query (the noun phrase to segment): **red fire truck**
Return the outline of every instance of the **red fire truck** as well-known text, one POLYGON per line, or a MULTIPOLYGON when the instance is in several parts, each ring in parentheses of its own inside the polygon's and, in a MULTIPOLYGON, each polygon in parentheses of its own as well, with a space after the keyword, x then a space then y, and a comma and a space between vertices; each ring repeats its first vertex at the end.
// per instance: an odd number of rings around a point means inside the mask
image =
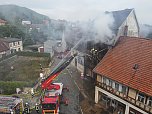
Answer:
POLYGON ((41 98, 42 110, 42 114, 59 114, 59 110, 60 104, 62 101, 63 103, 62 98, 63 84, 61 83, 52 83, 53 79, 55 79, 60 73, 62 71, 68 66, 76 55, 77 54, 71 55, 64 58, 59 65, 56 66, 58 67, 55 67, 48 77, 43 81, 42 80, 41 87, 44 93, 43 94, 41 98))

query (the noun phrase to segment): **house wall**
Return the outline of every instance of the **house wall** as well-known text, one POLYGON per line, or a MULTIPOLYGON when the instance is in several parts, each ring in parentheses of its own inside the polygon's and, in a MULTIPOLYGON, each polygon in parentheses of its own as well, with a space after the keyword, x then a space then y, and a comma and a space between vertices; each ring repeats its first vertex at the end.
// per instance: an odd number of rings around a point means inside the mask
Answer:
POLYGON ((71 65, 75 66, 78 70, 79 71, 82 73, 84 73, 84 58, 83 53, 76 50, 72 50, 74 51, 70 53, 72 54, 77 53, 79 55, 77 56, 72 60, 71 65))
POLYGON ((46 40, 48 41, 44 42, 44 52, 46 53, 50 53, 50 56, 53 57, 54 55, 54 48, 55 42, 52 40, 46 40))
POLYGON ((0 23, 0 27, 2 25, 5 25, 5 23, 0 23))
POLYGON ((22 41, 15 41, 17 42, 12 42, 7 45, 10 47, 10 50, 23 51, 23 46, 22 41))
POLYGON ((44 47, 43 46, 38 48, 38 52, 43 53, 44 53, 44 47))
POLYGON ((134 99, 136 99, 136 94, 137 94, 136 90, 129 88, 128 95, 130 97, 134 99))
POLYGON ((95 87, 95 103, 98 103, 99 99, 99 92, 103 93, 110 97, 111 98, 116 100, 124 104, 125 104, 126 108, 125 110, 125 114, 129 114, 129 108, 131 108, 140 112, 144 114, 148 114, 148 113, 135 106, 124 100, 118 97, 113 94, 109 93, 109 92, 102 89, 96 86, 95 87))
POLYGON ((10 54, 11 54, 10 50, 8 50, 6 51, 0 52, 0 58, 4 57, 2 56, 6 56, 10 54))
POLYGON ((138 22, 137 22, 134 10, 128 15, 128 17, 126 19, 119 28, 118 32, 117 37, 122 36, 124 36, 125 26, 128 26, 127 36, 129 36, 138 37, 139 35, 139 31, 138 22))
POLYGON ((102 79, 100 75, 97 75, 97 80, 98 82, 102 82, 102 79))
POLYGON ((72 60, 71 65, 75 66, 78 70, 79 71, 82 73, 84 73, 84 65, 83 65, 78 62, 78 57, 74 57, 76 58, 72 60))
MULTIPOLYGON (((96 82, 97 80, 96 86, 101 89, 103 89, 103 90, 108 92, 113 93, 113 95, 119 96, 119 98, 128 102, 129 103, 135 104, 133 105, 136 107, 141 107, 139 108, 145 110, 149 112, 152 112, 152 107, 151 100, 149 100, 152 96, 148 96, 142 93, 138 92, 138 91, 128 87, 120 83, 113 80, 106 78, 108 77, 97 75, 97 79, 96 82), (125 88, 127 89, 124 89, 125 88)), ((95 102, 98 98, 98 101, 100 96, 99 93, 102 91, 98 92, 95 92, 95 102)), ((108 97, 112 98, 111 96, 108 97)))
POLYGON ((5 53, 5 50, 4 52, 0 52, 0 58, 2 58, 5 53))

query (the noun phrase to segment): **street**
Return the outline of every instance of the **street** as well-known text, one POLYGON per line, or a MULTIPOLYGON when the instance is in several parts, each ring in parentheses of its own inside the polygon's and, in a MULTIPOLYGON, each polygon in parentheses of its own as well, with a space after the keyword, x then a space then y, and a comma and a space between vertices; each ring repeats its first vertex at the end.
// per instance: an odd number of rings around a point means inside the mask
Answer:
MULTIPOLYGON (((65 90, 63 90, 63 97, 68 100, 68 105, 62 104, 60 106, 60 114, 81 114, 81 112, 79 102, 79 96, 80 92, 78 88, 78 84, 77 86, 76 83, 70 74, 70 71, 66 69, 65 68, 53 82, 56 82, 63 83, 64 87, 66 87, 70 90, 69 91, 65 90)), ((55 57, 55 60, 51 67, 51 70, 57 65, 60 60, 61 59, 56 59, 55 57)), ((36 112, 34 108, 31 113, 32 114, 36 114, 36 112)), ((41 110, 40 108, 40 112, 41 114, 41 110)))
MULTIPOLYGON (((68 101, 68 105, 66 106, 63 104, 61 104, 60 111, 61 109, 60 113, 63 114, 82 114, 80 113, 79 102, 79 90, 78 88, 74 82, 74 81, 67 69, 64 69, 61 73, 54 81, 55 82, 59 82, 63 83, 64 87, 68 87, 69 91, 65 90, 63 91, 63 95, 68 101)), ((56 59, 55 57, 55 61, 53 65, 51 66, 54 67, 55 67, 61 59, 56 59)))

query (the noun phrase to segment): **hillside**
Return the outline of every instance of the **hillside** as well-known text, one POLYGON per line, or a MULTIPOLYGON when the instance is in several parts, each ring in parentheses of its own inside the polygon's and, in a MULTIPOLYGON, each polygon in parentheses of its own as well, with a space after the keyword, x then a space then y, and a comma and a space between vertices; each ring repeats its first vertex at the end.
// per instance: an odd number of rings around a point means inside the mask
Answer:
POLYGON ((46 19, 49 20, 49 17, 46 16, 38 13, 34 11, 24 7, 22 7, 15 5, 0 5, 0 18, 7 20, 9 22, 14 23, 19 21, 21 22, 23 20, 30 21, 34 24, 38 24, 42 23, 42 21, 46 19))

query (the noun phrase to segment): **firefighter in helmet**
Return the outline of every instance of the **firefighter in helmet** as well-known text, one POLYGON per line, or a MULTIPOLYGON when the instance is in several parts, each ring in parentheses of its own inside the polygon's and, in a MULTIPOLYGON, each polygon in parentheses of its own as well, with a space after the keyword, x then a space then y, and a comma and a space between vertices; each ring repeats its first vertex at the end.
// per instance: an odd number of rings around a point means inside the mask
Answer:
POLYGON ((39 112, 39 106, 36 102, 35 109, 38 114, 39 112))
POLYGON ((26 114, 30 114, 30 108, 28 103, 25 103, 25 108, 24 113, 26 114))

